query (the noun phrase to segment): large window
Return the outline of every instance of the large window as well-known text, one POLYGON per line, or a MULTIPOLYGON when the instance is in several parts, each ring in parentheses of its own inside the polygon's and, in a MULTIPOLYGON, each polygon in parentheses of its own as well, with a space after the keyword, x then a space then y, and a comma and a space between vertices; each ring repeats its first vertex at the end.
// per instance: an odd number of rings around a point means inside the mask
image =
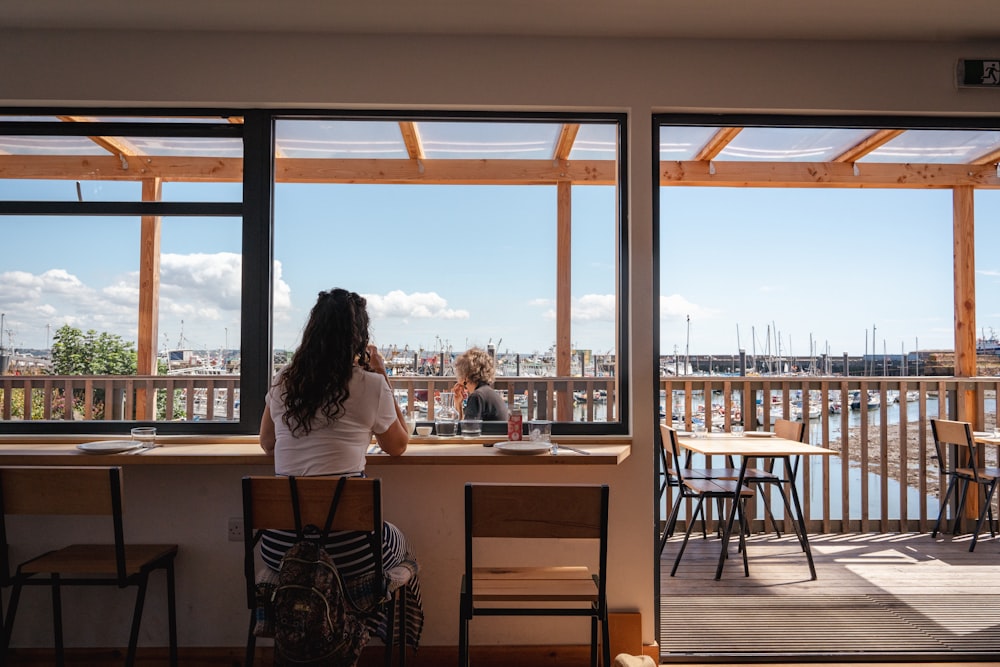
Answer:
POLYGON ((390 363, 401 402, 420 419, 432 419, 433 395, 453 383, 452 360, 467 348, 477 346, 496 354, 499 389, 511 405, 521 405, 532 418, 553 419, 558 431, 619 428, 625 399, 620 393, 620 281, 619 118, 375 117, 281 117, 276 120, 275 265, 274 343, 279 359, 293 353, 307 314, 319 291, 341 286, 363 294, 368 300, 375 340, 390 363))
POLYGON ((240 117, 100 115, 0 115, 0 237, 5 251, 0 266, 0 369, 3 373, 0 429, 11 431, 36 430, 119 432, 128 427, 120 422, 157 422, 231 430, 240 419, 240 374, 242 314, 243 142, 240 117))
POLYGON ((624 118, 616 115, 337 115, 249 112, 59 114, 0 113, 0 233, 6 250, 0 268, 0 432, 122 432, 129 422, 155 422, 167 432, 255 433, 268 381, 295 351, 303 322, 319 291, 340 285, 367 296, 376 340, 398 378, 399 399, 420 417, 431 419, 433 395, 450 382, 452 358, 470 346, 482 346, 497 355, 498 388, 532 418, 555 420, 557 432, 621 432, 626 417, 624 254, 621 141, 624 118))

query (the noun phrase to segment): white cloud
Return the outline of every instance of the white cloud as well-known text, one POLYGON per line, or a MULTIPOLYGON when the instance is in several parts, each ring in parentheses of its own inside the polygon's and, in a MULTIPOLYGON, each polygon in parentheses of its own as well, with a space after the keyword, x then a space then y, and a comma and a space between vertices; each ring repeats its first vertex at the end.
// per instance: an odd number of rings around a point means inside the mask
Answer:
POLYGON ((708 318, 713 317, 719 313, 718 310, 695 304, 689 301, 685 298, 677 294, 666 296, 660 296, 660 311, 661 319, 675 317, 685 317, 689 315, 698 318, 708 318))
POLYGON ((448 308, 446 300, 433 292, 418 292, 407 294, 400 290, 394 290, 385 295, 367 294, 363 295, 367 301, 368 312, 373 319, 394 318, 436 319, 452 320, 469 319, 470 315, 467 310, 448 308))
POLYGON ((572 317, 574 321, 614 321, 616 309, 616 297, 612 294, 591 294, 580 297, 572 306, 572 317))
MULTIPOLYGON (((78 276, 60 268, 53 268, 37 274, 21 271, 0 272, 0 310, 6 314, 5 327, 15 331, 16 344, 21 347, 38 348, 45 346, 47 335, 65 324, 86 330, 91 329, 117 334, 128 340, 134 340, 137 334, 139 287, 139 272, 132 271, 112 276, 107 285, 86 285, 78 276)), ((161 259, 160 296, 160 337, 169 336, 169 345, 179 339, 181 319, 188 344, 194 346, 219 346, 227 335, 230 345, 238 344, 241 301, 241 281, 242 259, 237 253, 162 254, 161 259)), ((281 262, 275 262, 274 310, 276 319, 286 319, 291 308, 290 287, 281 279, 281 262)))

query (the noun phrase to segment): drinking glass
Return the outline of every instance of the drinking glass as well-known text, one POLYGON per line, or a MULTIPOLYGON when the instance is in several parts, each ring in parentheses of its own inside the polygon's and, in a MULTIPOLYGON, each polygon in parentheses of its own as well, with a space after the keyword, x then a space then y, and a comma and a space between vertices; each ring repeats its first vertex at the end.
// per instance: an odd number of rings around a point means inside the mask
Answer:
POLYGON ((156 429, 155 427, 136 427, 131 429, 131 440, 135 443, 144 448, 150 448, 155 447, 156 429))
POLYGON ((552 422, 545 420, 530 420, 528 428, 528 439, 532 441, 545 442, 551 442, 551 434, 552 422))
POLYGON ((744 427, 741 425, 733 425, 731 428, 731 433, 734 435, 741 436, 744 431, 744 427))
POLYGON ((706 426, 702 423, 695 423, 693 426, 693 437, 698 438, 705 437, 706 430, 706 426))
POLYGON ((462 436, 480 436, 482 433, 482 420, 460 420, 460 430, 462 436))

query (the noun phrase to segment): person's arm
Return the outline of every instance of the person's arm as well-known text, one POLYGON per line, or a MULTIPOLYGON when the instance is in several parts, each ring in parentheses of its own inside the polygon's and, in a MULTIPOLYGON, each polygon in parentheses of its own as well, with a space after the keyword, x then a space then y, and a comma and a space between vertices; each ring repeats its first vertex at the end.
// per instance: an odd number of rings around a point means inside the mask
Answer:
POLYGON ((271 415, 269 406, 265 406, 260 425, 260 444, 263 450, 268 454, 273 454, 276 440, 275 426, 271 415))
POLYGON ((369 370, 382 375, 389 389, 389 393, 396 413, 396 419, 383 434, 376 433, 375 438, 382 450, 392 456, 401 456, 406 450, 409 439, 409 432, 406 425, 405 417, 392 391, 392 386, 385 369, 382 359, 375 346, 369 346, 369 370))

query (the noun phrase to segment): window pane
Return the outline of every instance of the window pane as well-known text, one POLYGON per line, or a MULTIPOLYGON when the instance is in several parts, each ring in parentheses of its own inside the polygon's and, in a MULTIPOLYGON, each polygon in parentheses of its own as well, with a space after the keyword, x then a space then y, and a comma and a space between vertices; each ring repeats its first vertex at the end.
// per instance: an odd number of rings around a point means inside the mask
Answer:
MULTIPOLYGON (((496 349, 499 378, 557 375, 557 259, 559 204, 556 183, 543 184, 520 162, 516 171, 503 167, 503 159, 538 160, 538 172, 551 179, 552 156, 565 123, 444 122, 423 120, 415 123, 424 172, 397 167, 398 183, 353 183, 350 158, 340 163, 318 162, 313 173, 305 160, 295 163, 295 182, 282 182, 282 153, 291 156, 291 146, 321 145, 335 136, 337 145, 372 146, 374 124, 365 121, 281 120, 277 125, 279 152, 275 193, 275 265, 274 342, 278 363, 296 348, 302 327, 319 291, 341 286, 366 296, 375 340, 399 376, 453 375, 450 360, 471 346, 496 349), (434 164, 455 159, 480 159, 483 175, 456 174, 434 164), (420 183, 420 173, 435 174, 434 183, 420 183)), ((572 185, 568 202, 570 266, 570 368, 565 377, 606 377, 614 388, 614 360, 618 334, 617 311, 617 187, 579 183, 572 185)), ((583 124, 571 154, 587 160, 607 160, 611 181, 617 156, 616 124, 583 124)), ((564 412, 565 421, 620 421, 612 399, 589 418, 586 408, 564 412)), ((379 140, 386 146, 402 145, 407 122, 379 124, 379 140)), ((531 397, 532 417, 554 416, 557 397, 538 395, 531 397)), ((575 401, 563 390, 564 410, 575 401)), ((314 154, 332 156, 333 145, 314 154)))

